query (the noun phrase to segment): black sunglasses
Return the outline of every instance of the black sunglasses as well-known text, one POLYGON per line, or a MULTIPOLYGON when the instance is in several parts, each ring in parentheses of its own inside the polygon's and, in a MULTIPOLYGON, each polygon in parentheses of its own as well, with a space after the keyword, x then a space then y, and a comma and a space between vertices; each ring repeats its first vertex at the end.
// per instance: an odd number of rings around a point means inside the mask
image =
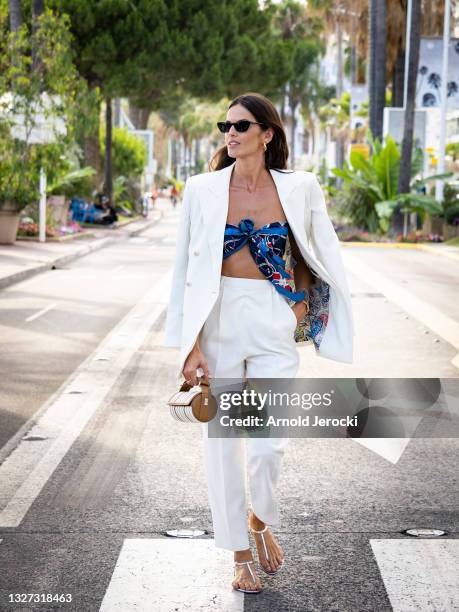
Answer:
POLYGON ((255 124, 265 126, 265 124, 257 122, 246 120, 240 120, 233 123, 229 121, 221 122, 217 122, 217 126, 222 133, 226 133, 230 131, 232 125, 234 126, 237 132, 241 133, 242 132, 246 132, 249 128, 251 124, 255 124))

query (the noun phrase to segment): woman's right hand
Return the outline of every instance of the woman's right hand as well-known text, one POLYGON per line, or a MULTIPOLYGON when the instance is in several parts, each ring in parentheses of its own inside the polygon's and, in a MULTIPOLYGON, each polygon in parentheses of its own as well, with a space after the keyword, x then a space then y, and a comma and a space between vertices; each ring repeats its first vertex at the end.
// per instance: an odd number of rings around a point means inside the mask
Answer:
POLYGON ((203 370, 203 379, 209 382, 209 370, 207 361, 199 347, 195 346, 190 353, 185 361, 182 374, 187 382, 194 386, 198 384, 198 380, 197 369, 200 368, 203 370))

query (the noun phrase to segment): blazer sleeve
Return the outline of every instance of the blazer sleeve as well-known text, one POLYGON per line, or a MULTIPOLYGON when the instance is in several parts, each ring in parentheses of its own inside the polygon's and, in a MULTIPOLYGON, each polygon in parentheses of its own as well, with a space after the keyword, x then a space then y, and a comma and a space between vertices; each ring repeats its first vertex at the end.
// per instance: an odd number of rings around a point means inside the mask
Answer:
POLYGON ((330 218, 327 209, 323 191, 315 175, 311 173, 310 187, 309 191, 310 197, 311 225, 310 229, 311 243, 317 257, 324 267, 329 273, 331 277, 338 280, 344 297, 348 303, 353 333, 355 336, 355 327, 348 284, 341 252, 341 245, 330 218))
POLYGON ((165 332, 165 336, 163 346, 168 347, 180 347, 181 343, 183 320, 183 309, 185 286, 188 264, 188 254, 190 239, 190 203, 191 195, 190 178, 188 178, 185 184, 177 233, 176 236, 176 245, 175 258, 172 276, 171 287, 166 317, 165 332))

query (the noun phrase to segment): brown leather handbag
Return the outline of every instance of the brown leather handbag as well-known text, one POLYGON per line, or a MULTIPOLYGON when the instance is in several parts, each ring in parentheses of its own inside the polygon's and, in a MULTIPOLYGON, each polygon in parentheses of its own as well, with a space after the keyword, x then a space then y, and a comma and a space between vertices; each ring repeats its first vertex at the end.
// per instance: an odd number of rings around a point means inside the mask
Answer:
POLYGON ((183 422, 199 422, 203 423, 208 422, 215 417, 217 410, 216 399, 209 393, 209 383, 202 379, 198 378, 199 383, 194 387, 185 381, 181 386, 179 391, 174 393, 170 398, 167 403, 170 409, 171 416, 176 420, 183 422))

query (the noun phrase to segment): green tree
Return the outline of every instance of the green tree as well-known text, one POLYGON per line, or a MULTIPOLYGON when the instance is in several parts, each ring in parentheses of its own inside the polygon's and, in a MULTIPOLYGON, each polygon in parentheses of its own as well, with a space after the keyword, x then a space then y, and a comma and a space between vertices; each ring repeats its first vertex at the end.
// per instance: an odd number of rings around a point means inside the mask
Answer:
MULTIPOLYGON (((232 96, 247 88, 265 91, 278 88, 286 79, 288 63, 287 52, 281 41, 272 34, 271 25, 274 7, 269 3, 262 9, 257 0, 171 0, 166 3, 162 0, 63 0, 49 0, 57 11, 70 14, 78 70, 87 80, 91 88, 99 88, 106 103, 106 190, 111 189, 110 155, 111 101, 113 97, 124 96, 131 100, 134 108, 163 109, 177 93, 182 96, 190 95, 215 100, 226 94, 232 96)), ((142 113, 143 121, 147 121, 148 113, 142 113)))
POLYGON ((25 23, 16 30, 9 31, 7 8, 3 3, 0 7, 0 206, 8 203, 18 210, 38 198, 38 177, 40 167, 44 167, 51 181, 62 166, 65 151, 72 141, 76 114, 75 93, 79 87, 79 79, 72 62, 70 36, 67 18, 54 16, 48 9, 37 20, 37 28, 32 39, 29 27, 25 23), (40 113, 45 117, 66 122, 66 134, 56 133, 56 142, 49 145, 34 144, 33 136, 40 113), (40 50, 40 66, 32 69, 32 45, 40 50))

